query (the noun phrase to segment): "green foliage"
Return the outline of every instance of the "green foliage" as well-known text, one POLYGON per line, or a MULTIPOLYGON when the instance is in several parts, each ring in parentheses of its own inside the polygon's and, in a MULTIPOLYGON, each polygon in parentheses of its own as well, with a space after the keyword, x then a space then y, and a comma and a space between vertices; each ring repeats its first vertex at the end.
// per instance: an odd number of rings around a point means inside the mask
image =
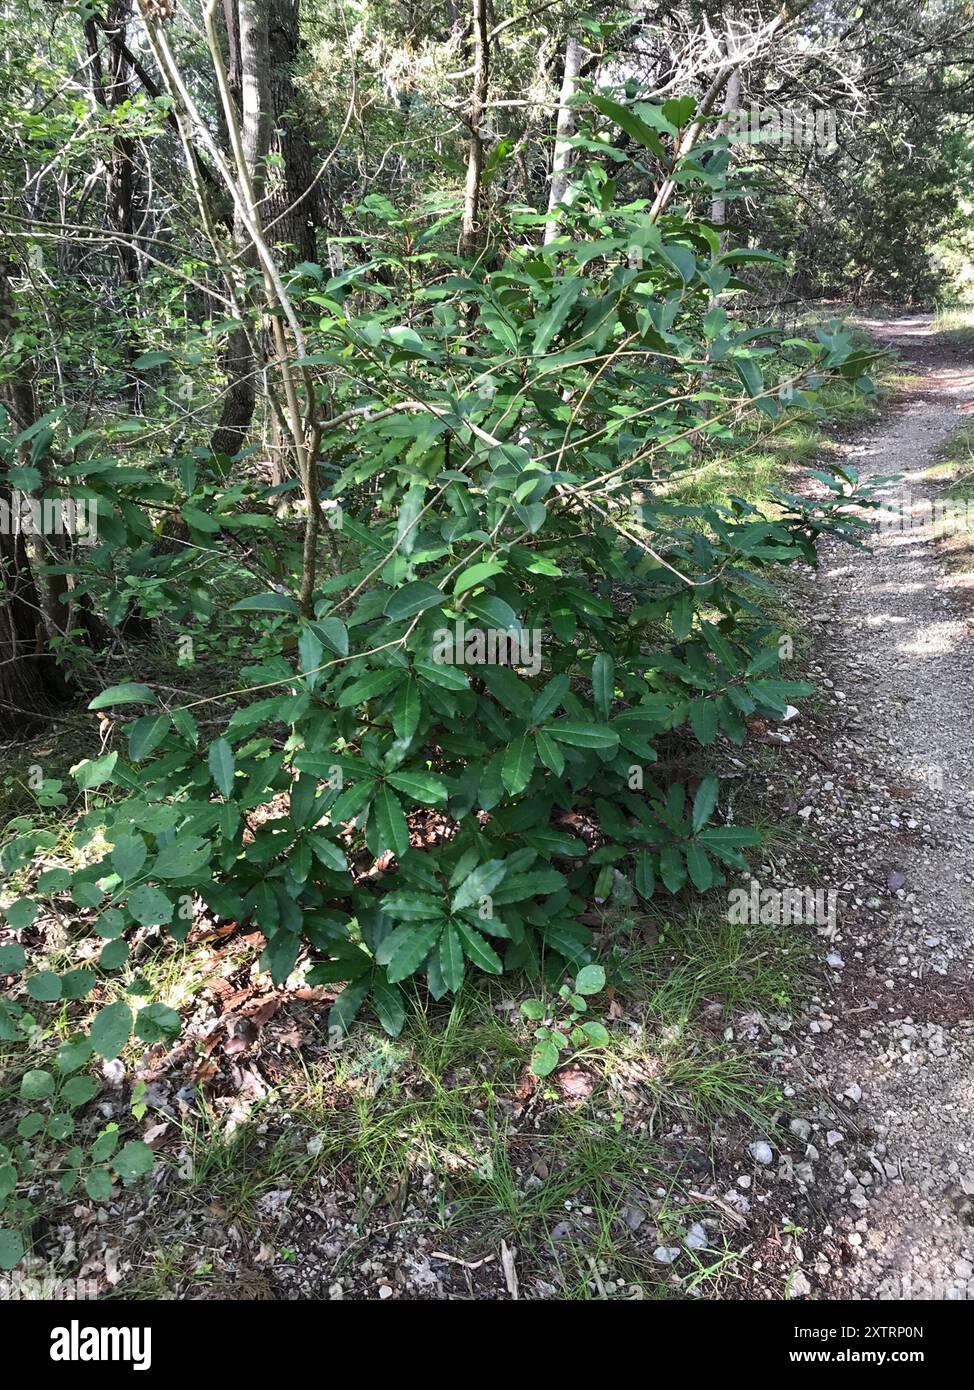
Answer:
MULTIPOLYGON (((367 1003, 390 1035, 399 1034, 416 984, 438 1001, 478 974, 512 972, 561 993, 566 1019, 543 1024, 532 1069, 547 1075, 567 1048, 604 1046, 604 1025, 580 1020, 604 981, 584 914, 592 899, 645 900, 719 885, 759 838, 753 829, 720 823, 718 779, 707 776, 692 797, 683 776, 653 775, 661 747, 709 748, 720 736, 741 744, 749 715, 774 718, 811 688, 780 675, 776 631, 760 609, 778 567, 814 556, 815 539, 826 530, 855 541, 865 524, 851 510, 870 499, 851 471, 831 470, 826 500, 778 493, 768 515, 742 499, 694 504, 671 499, 707 444, 731 442, 735 420, 807 405, 832 373, 862 384, 868 360, 836 326, 790 344, 803 390, 783 394, 769 367, 773 342, 732 319, 742 252, 722 253, 717 230, 682 211, 651 220, 644 200, 622 201, 600 162, 582 170, 559 237, 539 248, 532 215, 513 214, 508 255, 482 272, 425 243, 423 229, 371 202, 403 244, 338 277, 310 276, 291 285, 306 325, 314 406, 322 419, 318 473, 325 499, 341 504, 331 574, 317 582, 310 612, 297 601, 300 545, 267 529, 271 495, 246 482, 229 486, 191 457, 148 472, 107 457, 82 459, 66 471, 98 499, 100 544, 71 563, 78 583, 110 590, 109 615, 121 615, 135 592, 118 577, 135 571, 143 605, 175 622, 212 616, 211 590, 193 574, 194 545, 175 558, 152 551, 153 507, 176 511, 240 592, 239 540, 253 556, 253 592, 232 605, 258 656, 239 676, 253 696, 204 738, 191 708, 139 681, 113 685, 90 702, 93 711, 137 706, 107 748, 72 769, 87 806, 75 833, 84 867, 37 890, 39 900, 68 891, 106 941, 95 970, 39 971, 25 980, 31 1001, 61 1008, 128 964, 127 933, 155 926, 184 941, 198 912, 259 928, 266 942, 261 964, 279 985, 290 977, 306 944, 315 952, 310 984, 343 984, 329 1022, 344 1031, 367 1003), (594 845, 575 833, 580 819, 598 827, 594 845)), ((68 1054, 72 1074, 93 1054, 111 1061, 130 1043, 171 1040, 179 1024, 172 1010, 109 996, 68 1054)), ((27 1140, 67 1139, 92 1081, 33 1069, 24 1074, 27 1140)), ((99 1200, 152 1165, 144 1144, 116 1145, 112 1126, 86 1151, 72 1147, 65 1177, 99 1200)), ((652 148, 677 112, 639 106, 638 124, 609 101, 598 110, 652 148)), ((0 1016, 4 1037, 26 1039, 31 1020, 11 1001, 0 1016)), ((39 841, 28 835, 5 847, 7 870, 27 864, 39 841)), ((26 925, 35 903, 21 898, 7 913, 12 927, 26 925)), ((690 164, 682 177, 711 190, 715 177, 690 164)), ((3 963, 19 974, 27 962, 9 947, 3 963)))
POLYGON ((591 964, 581 968, 575 978, 573 988, 564 983, 558 991, 557 1002, 552 1008, 536 998, 522 1001, 520 1008, 525 1019, 540 1023, 534 1031, 535 1045, 530 1066, 531 1073, 539 1077, 546 1077, 558 1066, 564 1053, 571 1049, 579 1050, 604 1047, 610 1042, 610 1036, 603 1023, 586 1019, 588 1008, 587 998, 600 992, 605 986, 605 973, 601 966, 591 964))

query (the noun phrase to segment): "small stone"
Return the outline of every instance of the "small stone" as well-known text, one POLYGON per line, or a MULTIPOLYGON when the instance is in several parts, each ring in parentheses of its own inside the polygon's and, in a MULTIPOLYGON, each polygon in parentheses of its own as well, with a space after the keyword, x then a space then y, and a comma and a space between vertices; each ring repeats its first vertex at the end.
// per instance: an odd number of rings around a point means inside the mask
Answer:
POLYGON ((834 1130, 829 1130, 827 1133, 827 1141, 829 1146, 833 1147, 842 1142, 844 1136, 841 1132, 834 1130))
POLYGON ((812 1287, 806 1275, 799 1269, 788 1282, 787 1292, 788 1298, 806 1297, 811 1294, 812 1287))
POLYGON ((685 1239, 685 1244, 688 1249, 697 1250, 706 1248, 708 1241, 708 1236, 706 1230, 702 1224, 698 1222, 691 1227, 685 1239))
POLYGON ((659 1246, 654 1251, 654 1258, 659 1262, 665 1264, 673 1264, 679 1256, 681 1252, 680 1247, 669 1247, 659 1246))
POLYGON ((842 1093, 845 1097, 858 1104, 862 1098, 862 1090, 859 1084, 853 1083, 842 1093))
POLYGON ((761 1140, 752 1142, 749 1146, 748 1150, 754 1160, 758 1163, 764 1165, 770 1165, 773 1161, 774 1156, 772 1147, 767 1141, 761 1140))
POLYGON ((620 1213, 625 1224, 629 1230, 636 1231, 646 1221, 646 1213, 638 1207, 628 1205, 623 1207, 620 1213))
POLYGON ((795 1118, 790 1121, 789 1128, 791 1132, 803 1142, 807 1142, 810 1137, 812 1128, 809 1121, 799 1118, 795 1118))
POLYGON ((385 1300, 393 1296, 393 1288, 388 1285, 381 1285, 378 1291, 380 1300, 385 1300))

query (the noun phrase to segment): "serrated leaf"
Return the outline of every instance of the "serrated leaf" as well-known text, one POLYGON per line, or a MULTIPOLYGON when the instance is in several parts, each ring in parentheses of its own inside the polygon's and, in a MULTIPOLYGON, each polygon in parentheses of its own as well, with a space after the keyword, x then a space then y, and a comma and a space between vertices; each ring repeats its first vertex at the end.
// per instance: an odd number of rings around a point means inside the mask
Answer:
POLYGON ((235 777, 235 761, 232 749, 228 741, 220 737, 210 745, 208 752, 208 766, 215 785, 224 797, 229 797, 233 789, 235 777))
POLYGON ((505 755, 501 768, 501 779, 508 793, 513 796, 520 794, 530 782, 535 762, 535 744, 530 735, 523 735, 512 742, 505 755))
POLYGON ((399 859, 409 849, 409 830, 400 802, 385 783, 378 787, 372 807, 372 821, 378 837, 380 850, 391 850, 399 859))
POLYGON ((610 656, 604 653, 597 655, 593 662, 592 679, 593 692, 596 708, 603 719, 608 719, 613 698, 614 662, 610 656))
POLYGON ((719 783, 717 778, 713 776, 707 776, 701 782, 694 798, 692 813, 692 828, 694 835, 704 826, 709 819, 715 807, 719 790, 719 783))
POLYGON ((488 973, 498 975, 503 973, 503 965, 500 958, 482 935, 467 923, 458 919, 456 926, 461 938, 464 954, 481 969, 488 973))
POLYGON ((462 984, 465 972, 465 964, 463 951, 458 931, 453 924, 449 924, 444 928, 439 945, 439 960, 441 975, 446 986, 452 992, 459 990, 462 984))
POLYGON ((393 705, 392 716, 393 727, 397 738, 407 741, 413 738, 420 720, 422 704, 418 681, 412 674, 397 691, 393 705))
POLYGON ((419 968, 438 939, 443 924, 439 921, 422 924, 408 924, 397 928, 384 939, 376 952, 377 963, 386 967, 387 980, 391 983, 397 983, 413 975, 419 968))

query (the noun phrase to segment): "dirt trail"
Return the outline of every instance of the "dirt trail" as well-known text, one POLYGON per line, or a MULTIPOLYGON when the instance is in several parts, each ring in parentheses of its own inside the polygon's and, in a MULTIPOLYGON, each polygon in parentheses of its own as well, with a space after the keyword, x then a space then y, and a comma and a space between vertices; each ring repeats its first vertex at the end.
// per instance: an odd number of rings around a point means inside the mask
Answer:
MULTIPOLYGON (((813 598, 819 666, 835 715, 834 772, 818 778, 803 813, 841 895, 837 927, 820 930, 830 976, 793 1066, 796 1081, 793 1135, 811 1143, 804 1167, 815 1227, 797 1293, 825 1299, 974 1299, 974 674, 974 646, 970 578, 947 572, 943 544, 926 528, 878 530, 868 554, 825 545, 813 598)), ((900 349, 918 367, 923 379, 871 434, 843 451, 862 474, 902 474, 882 495, 907 509, 943 490, 923 478, 938 445, 969 418, 974 404, 974 370, 933 335, 929 318, 867 322, 872 335, 900 349)), ((802 1172, 800 1146, 792 1161, 802 1172)))

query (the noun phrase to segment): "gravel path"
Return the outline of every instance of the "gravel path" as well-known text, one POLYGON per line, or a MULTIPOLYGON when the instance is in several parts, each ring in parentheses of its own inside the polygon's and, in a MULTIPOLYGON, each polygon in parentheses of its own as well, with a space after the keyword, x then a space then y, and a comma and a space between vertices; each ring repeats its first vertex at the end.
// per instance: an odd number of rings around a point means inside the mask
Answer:
MULTIPOLYGON (((974 707, 974 628, 965 578, 947 573, 943 545, 926 530, 877 531, 870 554, 825 545, 813 598, 818 634, 818 679, 828 690, 838 728, 829 771, 813 777, 803 813, 841 903, 836 925, 819 928, 830 974, 803 1042, 785 1067, 795 1075, 793 1134, 812 1148, 783 1161, 797 1168, 818 1219, 795 1294, 830 1299, 974 1299, 974 707)), ((863 474, 903 474, 883 495, 909 507, 939 491, 923 479, 937 445, 967 420, 974 401, 974 372, 933 336, 928 318, 867 322, 870 332, 901 349, 922 371, 922 384, 888 415, 872 436, 846 447, 848 458, 863 474)))

